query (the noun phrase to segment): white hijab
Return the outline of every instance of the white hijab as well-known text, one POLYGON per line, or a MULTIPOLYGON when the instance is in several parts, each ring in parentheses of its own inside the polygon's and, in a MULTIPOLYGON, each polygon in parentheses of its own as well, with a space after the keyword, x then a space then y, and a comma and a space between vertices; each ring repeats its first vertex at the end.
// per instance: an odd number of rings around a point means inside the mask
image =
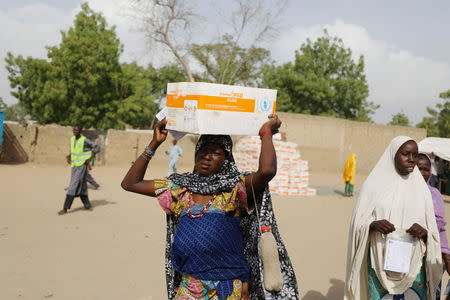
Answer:
POLYGON ((399 136, 393 139, 364 183, 357 202, 354 208, 350 227, 347 257, 346 285, 344 299, 368 299, 368 287, 367 256, 370 244, 371 263, 382 285, 391 294, 402 294, 412 285, 420 270, 423 258, 425 255, 428 299, 432 299, 442 275, 442 262, 439 236, 435 218, 431 194, 419 170, 416 166, 411 174, 400 176, 395 167, 395 156, 399 148, 406 142, 413 139, 405 136, 399 136), (427 245, 421 240, 414 243, 410 270, 408 274, 403 274, 388 272, 383 270, 385 244, 386 238, 379 232, 369 232, 369 227, 372 221, 386 219, 394 225, 396 229, 391 235, 404 238, 410 235, 404 232, 416 222, 428 231, 427 245))

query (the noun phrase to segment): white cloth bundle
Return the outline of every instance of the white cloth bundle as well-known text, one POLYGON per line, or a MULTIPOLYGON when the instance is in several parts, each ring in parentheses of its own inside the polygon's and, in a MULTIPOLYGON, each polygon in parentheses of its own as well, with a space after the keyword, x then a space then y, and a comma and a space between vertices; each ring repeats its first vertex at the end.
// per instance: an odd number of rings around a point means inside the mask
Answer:
MULTIPOLYGON (((274 291, 278 292, 281 291, 283 284, 283 280, 280 267, 278 248, 275 238, 272 233, 270 226, 266 226, 262 227, 260 222, 260 218, 255 195, 252 180, 251 182, 251 186, 254 202, 258 224, 259 230, 262 230, 261 235, 259 241, 259 249, 262 263, 263 267, 263 274, 264 288, 268 291, 274 291)), ((251 181, 253 178, 251 176, 251 181)))
POLYGON ((281 291, 283 283, 282 276, 280 268, 278 249, 275 239, 271 231, 261 233, 259 247, 260 245, 260 252, 263 265, 263 272, 264 286, 266 290, 271 291, 281 291))

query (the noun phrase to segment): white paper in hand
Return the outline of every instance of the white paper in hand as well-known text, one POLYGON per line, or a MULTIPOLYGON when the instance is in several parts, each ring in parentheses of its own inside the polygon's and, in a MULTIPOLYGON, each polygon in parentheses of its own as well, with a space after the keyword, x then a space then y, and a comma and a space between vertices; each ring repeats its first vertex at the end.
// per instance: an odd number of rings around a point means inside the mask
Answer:
POLYGON ((407 273, 409 272, 412 254, 413 244, 409 242, 400 241, 391 239, 388 239, 386 243, 384 270, 402 273, 407 273))
POLYGON ((156 114, 156 118, 160 121, 166 117, 167 115, 167 109, 165 106, 161 111, 156 114))
MULTIPOLYGON (((170 134, 174 137, 174 139, 178 141, 179 140, 186 135, 186 133, 173 130, 169 130, 170 134)), ((156 118, 160 121, 165 118, 167 117, 167 109, 165 106, 161 111, 156 114, 156 118)))

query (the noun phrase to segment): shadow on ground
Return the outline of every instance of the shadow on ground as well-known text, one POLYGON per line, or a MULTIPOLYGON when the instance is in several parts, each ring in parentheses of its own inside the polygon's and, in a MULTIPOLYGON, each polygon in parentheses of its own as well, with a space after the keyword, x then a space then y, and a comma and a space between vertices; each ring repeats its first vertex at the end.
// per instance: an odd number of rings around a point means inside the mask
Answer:
MULTIPOLYGON (((316 189, 317 193, 317 195, 322 196, 326 196, 333 195, 337 194, 341 196, 345 196, 345 194, 343 190, 341 190, 334 186, 311 186, 311 187, 316 189)), ((354 191, 354 197, 358 195, 358 191, 354 191)))
POLYGON ((334 193, 338 194, 342 196, 345 196, 345 193, 340 190, 334 190, 334 193))
MULTIPOLYGON (((104 199, 101 199, 97 200, 90 200, 91 206, 92 204, 92 209, 94 209, 97 207, 107 205, 116 204, 116 202, 109 201, 104 199)), ((73 213, 79 211, 86 211, 84 207, 83 206, 72 209, 68 212, 73 213)), ((81 203, 81 201, 79 197, 74 198, 74 202, 78 200, 80 201, 80 205, 81 203)))
POLYGON ((340 300, 343 298, 345 285, 343 281, 338 279, 330 279, 331 286, 328 291, 326 295, 324 295, 321 293, 317 291, 311 290, 313 291, 308 291, 304 297, 303 296, 302 300, 335 300, 339 299, 340 300))
POLYGON ((316 189, 317 193, 317 195, 333 195, 336 190, 336 187, 330 186, 309 186, 312 188, 316 189))

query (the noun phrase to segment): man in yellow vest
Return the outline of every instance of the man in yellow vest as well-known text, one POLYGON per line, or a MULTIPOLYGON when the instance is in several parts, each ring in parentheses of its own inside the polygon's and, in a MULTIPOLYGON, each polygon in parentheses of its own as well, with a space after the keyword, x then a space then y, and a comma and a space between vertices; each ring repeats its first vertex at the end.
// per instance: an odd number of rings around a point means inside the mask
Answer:
POLYGON ((83 204, 86 209, 91 209, 91 204, 88 198, 87 179, 87 175, 91 160, 101 150, 98 145, 81 134, 82 132, 82 127, 78 125, 73 128, 73 135, 70 141, 70 154, 66 157, 69 164, 71 164, 71 179, 70 184, 67 190, 66 197, 63 209, 58 214, 65 214, 71 207, 74 198, 79 196, 83 204))

